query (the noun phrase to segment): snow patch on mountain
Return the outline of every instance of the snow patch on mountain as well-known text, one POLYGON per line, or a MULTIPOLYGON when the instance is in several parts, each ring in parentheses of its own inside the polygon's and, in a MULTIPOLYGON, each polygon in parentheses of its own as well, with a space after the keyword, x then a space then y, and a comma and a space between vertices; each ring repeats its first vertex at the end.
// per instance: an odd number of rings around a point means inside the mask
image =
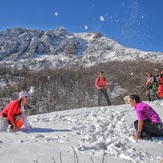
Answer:
POLYGON ((9 29, 0 32, 0 63, 17 64, 22 64, 32 69, 42 69, 46 67, 55 68, 55 67, 76 66, 82 65, 83 66, 90 66, 102 62, 115 61, 138 60, 145 60, 155 62, 163 62, 163 53, 159 52, 145 52, 137 49, 127 48, 121 45, 115 41, 111 39, 106 37, 100 33, 91 32, 89 33, 75 33, 71 34, 67 32, 65 28, 62 27, 55 30, 50 30, 46 31, 17 28, 9 29))

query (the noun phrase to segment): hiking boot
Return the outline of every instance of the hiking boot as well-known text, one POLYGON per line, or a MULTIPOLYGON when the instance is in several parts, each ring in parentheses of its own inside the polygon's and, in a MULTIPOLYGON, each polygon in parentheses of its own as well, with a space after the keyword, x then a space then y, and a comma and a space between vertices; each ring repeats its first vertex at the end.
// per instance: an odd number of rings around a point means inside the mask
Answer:
POLYGON ((141 137, 142 140, 152 140, 152 138, 150 134, 146 132, 143 132, 140 137, 141 137))

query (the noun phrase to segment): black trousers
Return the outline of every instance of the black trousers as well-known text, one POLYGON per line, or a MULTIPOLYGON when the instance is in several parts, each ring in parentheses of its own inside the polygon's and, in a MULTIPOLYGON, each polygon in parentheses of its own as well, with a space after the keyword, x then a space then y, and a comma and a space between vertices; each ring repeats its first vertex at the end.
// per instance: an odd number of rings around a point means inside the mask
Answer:
POLYGON ((98 106, 101 106, 101 102, 102 94, 104 96, 107 102, 108 106, 112 104, 111 103, 106 89, 98 89, 98 106))
MULTIPOLYGON (((142 127, 141 135, 144 131, 145 132, 151 136, 163 136, 163 128, 162 124, 158 124, 153 122, 150 120, 144 120, 143 125, 143 129, 142 127)), ((138 127, 138 121, 137 119, 134 123, 134 127, 137 131, 138 127)))

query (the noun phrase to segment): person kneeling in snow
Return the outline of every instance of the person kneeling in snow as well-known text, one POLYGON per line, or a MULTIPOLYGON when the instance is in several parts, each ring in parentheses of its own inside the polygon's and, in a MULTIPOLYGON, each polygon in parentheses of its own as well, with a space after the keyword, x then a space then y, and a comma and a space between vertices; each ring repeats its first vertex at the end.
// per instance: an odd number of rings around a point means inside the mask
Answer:
POLYGON ((31 126, 28 120, 27 121, 27 117, 24 113, 24 106, 28 101, 29 94, 25 91, 23 91, 19 93, 19 98, 10 102, 2 111, 0 114, 0 125, 1 123, 0 130, 3 131, 7 131, 8 128, 10 132, 11 131, 15 132, 17 128, 21 128, 24 125, 26 129, 32 128, 31 127, 31 126))
POLYGON ((134 126, 137 132, 135 136, 134 137, 135 140, 142 139, 147 140, 151 140, 151 137, 154 136, 163 136, 163 125, 159 116, 152 107, 145 103, 140 101, 140 97, 137 95, 130 95, 129 98, 130 105, 135 108, 138 119, 134 122, 134 126))

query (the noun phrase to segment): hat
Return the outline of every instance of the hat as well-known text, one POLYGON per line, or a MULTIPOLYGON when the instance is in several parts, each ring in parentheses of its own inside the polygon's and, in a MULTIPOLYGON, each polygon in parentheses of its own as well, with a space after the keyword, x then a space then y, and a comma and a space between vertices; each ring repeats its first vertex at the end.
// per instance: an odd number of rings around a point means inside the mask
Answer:
POLYGON ((19 94, 19 98, 26 97, 28 97, 29 96, 27 92, 25 91, 21 91, 19 94))

